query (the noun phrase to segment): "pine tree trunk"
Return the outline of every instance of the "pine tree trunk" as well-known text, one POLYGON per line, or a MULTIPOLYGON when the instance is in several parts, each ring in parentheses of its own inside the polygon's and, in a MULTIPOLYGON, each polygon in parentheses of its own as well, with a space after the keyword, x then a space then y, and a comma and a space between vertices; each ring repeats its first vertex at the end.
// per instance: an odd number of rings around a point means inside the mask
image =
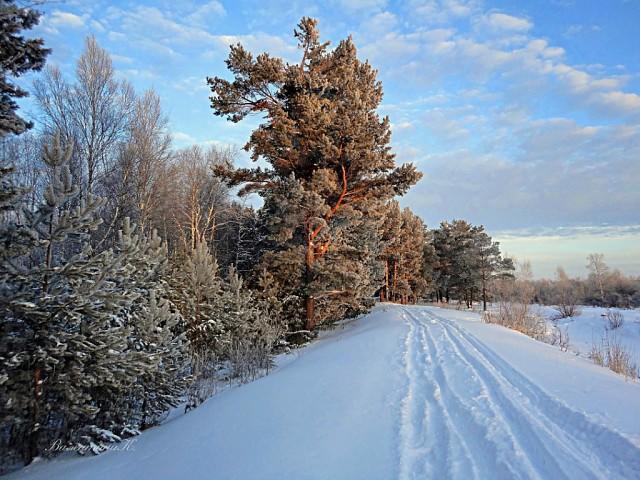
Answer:
POLYGON ((314 296, 308 295, 305 299, 306 324, 306 329, 310 331, 315 328, 315 318, 314 311, 315 305, 314 296))
POLYGON ((148 402, 146 395, 145 396, 142 407, 142 419, 140 429, 142 431, 146 430, 150 426, 147 421, 147 412, 146 414, 148 402))
POLYGON ((306 259, 305 266, 306 264, 305 279, 305 310, 306 324, 305 328, 310 331, 315 328, 315 317, 314 313, 315 305, 315 299, 309 292, 312 279, 312 270, 314 259, 313 243, 310 240, 307 244, 306 259))
POLYGON ((482 288, 483 306, 483 311, 487 311, 486 291, 486 286, 484 281, 483 280, 482 288))
POLYGON ((398 268, 397 261, 395 258, 394 261, 393 282, 393 293, 394 301, 397 301, 397 274, 398 268))
POLYGON ((387 257, 385 260, 385 284, 383 288, 384 294, 384 301, 388 301, 389 283, 389 260, 387 257))
POLYGON ((39 426, 39 407, 42 385, 41 383, 42 379, 42 371, 40 367, 35 367, 33 378, 34 384, 34 394, 32 414, 32 427, 29 436, 28 444, 25 452, 24 459, 26 465, 30 464, 38 454, 39 426))

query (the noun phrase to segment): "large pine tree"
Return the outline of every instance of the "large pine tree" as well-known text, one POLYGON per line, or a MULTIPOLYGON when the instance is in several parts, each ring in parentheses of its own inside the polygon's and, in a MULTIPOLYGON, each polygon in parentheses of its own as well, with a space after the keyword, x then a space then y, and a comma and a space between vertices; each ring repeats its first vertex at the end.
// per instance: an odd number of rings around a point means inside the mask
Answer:
POLYGON ((245 184, 241 193, 259 191, 277 216, 273 222, 273 236, 279 240, 281 254, 292 267, 291 275, 301 280, 299 294, 304 300, 304 316, 307 329, 315 328, 314 300, 337 292, 342 296, 348 285, 334 285, 330 290, 313 288, 320 270, 319 261, 337 244, 336 229, 339 224, 350 221, 360 208, 374 200, 404 194, 421 176, 411 164, 396 167, 390 147, 390 123, 388 118, 380 119, 376 111, 382 99, 383 90, 370 63, 358 60, 355 46, 351 38, 341 41, 333 51, 320 42, 316 19, 303 18, 295 32, 303 56, 298 64, 290 64, 264 53, 255 58, 240 45, 233 45, 226 64, 234 77, 232 81, 216 77, 208 79, 212 92, 211 105, 215 113, 236 123, 253 113, 264 115, 265 122, 254 131, 245 147, 255 160, 264 159, 270 167, 221 171, 232 184, 245 184))

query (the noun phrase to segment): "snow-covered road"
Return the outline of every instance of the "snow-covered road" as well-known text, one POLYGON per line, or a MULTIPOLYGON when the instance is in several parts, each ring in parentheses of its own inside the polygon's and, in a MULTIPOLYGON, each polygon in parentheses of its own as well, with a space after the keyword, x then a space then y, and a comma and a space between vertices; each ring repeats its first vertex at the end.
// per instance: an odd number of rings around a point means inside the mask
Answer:
POLYGON ((280 366, 274 373, 255 382, 217 395, 198 409, 142 434, 128 451, 112 451, 94 458, 78 458, 68 455, 50 462, 40 462, 9 478, 53 480, 72 479, 368 479, 536 479, 640 479, 640 386, 576 356, 498 326, 482 324, 477 314, 429 307, 382 305, 368 315, 327 334, 312 346, 280 359, 280 366))
POLYGON ((408 390, 403 402, 400 450, 400 478, 547 478, 551 479, 624 478, 640 478, 640 450, 617 432, 591 421, 584 415, 548 395, 466 331, 440 312, 406 308, 409 324, 405 353, 408 390))

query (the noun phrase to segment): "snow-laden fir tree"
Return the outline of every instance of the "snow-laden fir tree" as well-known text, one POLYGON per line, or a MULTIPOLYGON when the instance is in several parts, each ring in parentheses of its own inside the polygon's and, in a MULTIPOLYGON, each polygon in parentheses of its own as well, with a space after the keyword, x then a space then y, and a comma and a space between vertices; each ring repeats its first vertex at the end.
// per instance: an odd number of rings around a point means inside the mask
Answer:
POLYGON ((135 404, 129 423, 135 428, 144 429, 155 424, 173 407, 178 405, 187 386, 186 364, 187 354, 184 342, 184 335, 181 331, 181 317, 173 309, 169 300, 161 295, 162 291, 151 289, 143 306, 134 314, 133 333, 129 340, 131 346, 145 364, 145 369, 137 378, 134 394, 135 404))
MULTIPOLYGON (((160 273, 166 261, 162 244, 156 235, 150 239, 137 237, 126 222, 117 249, 94 253, 88 242, 89 233, 99 224, 98 212, 103 202, 91 196, 72 209, 68 205, 78 192, 68 168, 70 149, 64 149, 56 139, 53 145, 44 149, 43 160, 50 170, 51 182, 44 192, 44 203, 33 212, 15 204, 13 214, 1 224, 0 243, 4 246, 0 260, 0 305, 2 336, 0 343, 1 423, 10 443, 2 451, 21 455, 26 463, 55 442, 77 442, 96 451, 100 450, 100 441, 116 441, 122 433, 150 422, 175 402, 181 386, 180 334, 176 329, 178 321, 166 303, 160 273), (65 245, 71 240, 80 248, 70 256, 65 245)), ((3 199, 10 195, 3 182, 3 199)))
POLYGON ((126 218, 119 233, 114 253, 122 259, 116 280, 118 288, 130 295, 135 295, 136 301, 121 311, 114 322, 118 327, 125 327, 127 331, 127 349, 125 355, 128 360, 127 371, 131 380, 123 384, 126 388, 120 394, 102 399, 102 408, 97 420, 101 427, 119 432, 142 429, 154 424, 172 407, 177 405, 186 386, 186 349, 181 318, 169 300, 170 289, 165 279, 168 267, 165 242, 152 230, 149 235, 139 232, 137 227, 126 218))
POLYGON ((222 288, 216 261, 204 241, 198 241, 192 250, 176 267, 171 283, 172 289, 171 295, 184 321, 184 327, 189 346, 191 370, 193 377, 193 383, 189 393, 189 408, 193 408, 214 392, 216 368, 225 348, 228 339, 219 313, 222 309, 222 288))
POLYGON ((220 300, 217 304, 222 307, 218 313, 224 327, 228 340, 226 348, 226 356, 230 363, 233 377, 242 382, 252 380, 271 367, 271 352, 276 342, 283 332, 283 327, 281 321, 276 315, 277 304, 264 299, 260 299, 253 291, 244 287, 244 282, 232 265, 223 286, 222 293, 220 300))
POLYGON ((58 439, 68 440, 97 413, 100 407, 91 399, 95 388, 111 389, 122 381, 116 374, 119 366, 127 363, 119 354, 126 349, 126 332, 124 327, 112 327, 112 317, 133 300, 132 296, 118 290, 111 278, 121 262, 110 252, 94 254, 88 244, 70 258, 62 258, 62 246, 69 237, 84 238, 99 222, 97 212, 103 201, 92 196, 74 209, 62 209, 78 192, 72 181, 67 165, 71 152, 56 141, 44 150, 43 161, 51 169, 51 182, 44 194, 45 202, 35 211, 20 209, 13 222, 3 228, 1 241, 6 247, 0 267, 0 309, 2 313, 2 339, 0 354, 3 358, 0 376, 5 379, 0 395, 0 403, 3 407, 3 425, 11 425, 13 445, 21 449, 24 460, 28 462, 52 441, 58 439), (15 235, 18 230, 27 233, 15 235))

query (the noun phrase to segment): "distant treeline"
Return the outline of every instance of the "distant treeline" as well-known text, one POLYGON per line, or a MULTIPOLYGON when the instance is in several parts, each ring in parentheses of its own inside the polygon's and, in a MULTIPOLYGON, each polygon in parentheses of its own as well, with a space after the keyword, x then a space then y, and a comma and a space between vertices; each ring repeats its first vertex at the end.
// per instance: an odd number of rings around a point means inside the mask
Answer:
POLYGON ((535 293, 534 302, 549 305, 557 305, 569 301, 577 305, 626 308, 640 308, 640 277, 627 276, 618 270, 612 270, 606 265, 603 254, 591 254, 587 259, 588 276, 584 278, 570 278, 562 267, 558 267, 555 279, 544 279, 534 281, 535 293))

